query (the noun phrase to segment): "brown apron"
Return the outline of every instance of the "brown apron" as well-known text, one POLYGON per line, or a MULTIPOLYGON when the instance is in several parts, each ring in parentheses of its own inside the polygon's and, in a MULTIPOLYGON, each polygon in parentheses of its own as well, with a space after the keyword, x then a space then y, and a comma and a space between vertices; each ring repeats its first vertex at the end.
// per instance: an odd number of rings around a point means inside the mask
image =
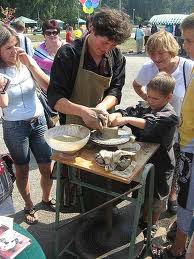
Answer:
MULTIPOLYGON (((88 37, 87 37, 84 42, 81 54, 80 62, 74 87, 71 98, 69 99, 71 102, 89 107, 96 107, 103 99, 105 90, 109 88, 112 77, 112 65, 111 56, 107 54, 109 65, 111 69, 111 76, 109 77, 102 76, 90 71, 83 68, 85 51, 86 50, 87 42, 88 37)), ((73 115, 66 115, 66 124, 72 124, 70 123, 85 125, 81 117, 73 115)))

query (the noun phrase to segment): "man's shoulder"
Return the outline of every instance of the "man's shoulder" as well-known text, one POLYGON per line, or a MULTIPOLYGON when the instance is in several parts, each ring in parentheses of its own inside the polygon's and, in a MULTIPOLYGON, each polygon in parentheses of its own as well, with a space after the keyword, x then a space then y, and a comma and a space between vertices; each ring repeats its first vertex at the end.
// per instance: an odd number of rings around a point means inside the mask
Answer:
POLYGON ((83 46, 83 41, 79 39, 77 40, 76 40, 70 44, 68 43, 63 45, 59 50, 57 55, 61 57, 71 58, 75 56, 79 56, 81 55, 81 51, 83 46))

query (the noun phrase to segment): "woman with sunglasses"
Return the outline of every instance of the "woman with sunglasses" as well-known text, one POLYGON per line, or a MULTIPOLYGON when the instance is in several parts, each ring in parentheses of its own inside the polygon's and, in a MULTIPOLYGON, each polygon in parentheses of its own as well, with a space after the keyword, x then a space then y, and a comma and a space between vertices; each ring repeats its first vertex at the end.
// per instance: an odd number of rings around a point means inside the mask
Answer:
POLYGON ((64 43, 60 38, 59 36, 60 32, 60 28, 58 22, 55 20, 46 20, 48 21, 43 22, 42 28, 42 32, 45 39, 45 41, 41 43, 37 49, 35 51, 34 56, 33 56, 36 61, 40 67, 45 73, 49 75, 50 73, 54 58, 58 50, 64 43))
MULTIPOLYGON (((42 28, 42 32, 44 36, 45 40, 45 41, 41 43, 37 49, 36 49, 33 57, 36 61, 42 70, 48 75, 50 75, 50 73, 54 58, 58 50, 64 43, 65 42, 61 40, 59 36, 60 32, 60 28, 58 22, 55 20, 48 20, 44 22, 43 23, 42 28)), ((58 113, 52 110, 48 105, 47 96, 47 94, 42 88, 39 92, 38 96, 44 108, 48 128, 50 128, 54 126, 58 120, 58 113)))

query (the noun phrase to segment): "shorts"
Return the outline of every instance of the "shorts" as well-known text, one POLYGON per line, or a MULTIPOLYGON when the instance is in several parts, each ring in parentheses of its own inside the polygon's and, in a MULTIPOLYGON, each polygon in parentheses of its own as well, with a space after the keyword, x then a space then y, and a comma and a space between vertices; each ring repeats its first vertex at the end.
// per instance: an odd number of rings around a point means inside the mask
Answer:
POLYGON ((24 165, 30 163, 30 150, 31 150, 38 164, 41 163, 50 163, 51 161, 50 157, 52 153, 50 148, 46 142, 44 138, 44 134, 48 128, 47 127, 46 120, 44 114, 37 117, 27 121, 23 120, 17 121, 10 121, 2 120, 3 130, 3 134, 5 143, 13 160, 16 165, 24 165))
POLYGON ((180 166, 178 182, 178 200, 177 198, 178 203, 177 220, 177 225, 180 230, 184 233, 188 235, 193 217, 194 207, 194 194, 193 196, 194 190, 194 156, 192 153, 188 153, 184 152, 181 151, 180 155, 180 166))
POLYGON ((12 198, 13 197, 9 196, 0 204, 0 216, 6 216, 10 215, 15 214, 15 210, 13 204, 12 198))

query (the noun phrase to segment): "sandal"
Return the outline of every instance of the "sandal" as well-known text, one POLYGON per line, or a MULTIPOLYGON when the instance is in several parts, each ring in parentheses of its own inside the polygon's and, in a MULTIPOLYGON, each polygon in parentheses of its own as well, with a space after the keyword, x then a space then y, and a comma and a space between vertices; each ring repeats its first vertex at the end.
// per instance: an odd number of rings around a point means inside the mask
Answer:
POLYGON ((56 210, 56 201, 53 197, 51 200, 47 202, 42 200, 42 203, 47 206, 54 211, 56 210))
POLYGON ((36 214, 36 210, 35 208, 27 209, 24 208, 25 219, 26 223, 31 225, 33 224, 37 224, 38 222, 38 218, 36 214))
MULTIPOLYGON (((141 218, 140 218, 138 226, 139 226, 143 233, 146 238, 147 235, 147 222, 146 222, 141 218)), ((151 237, 153 238, 158 228, 158 226, 156 225, 152 225, 151 230, 151 237)))
POLYGON ((152 244, 151 247, 151 253, 152 259, 160 259, 162 254, 163 249, 156 246, 152 244))

